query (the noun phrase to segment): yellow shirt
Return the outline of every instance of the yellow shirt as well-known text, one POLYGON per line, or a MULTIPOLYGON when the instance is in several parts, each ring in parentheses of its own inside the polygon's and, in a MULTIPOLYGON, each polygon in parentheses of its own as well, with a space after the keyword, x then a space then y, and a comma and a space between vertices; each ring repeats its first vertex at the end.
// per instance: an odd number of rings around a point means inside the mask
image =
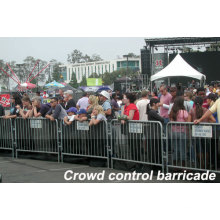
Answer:
POLYGON ((217 112, 218 121, 220 122, 220 97, 213 105, 209 110, 213 113, 217 112))

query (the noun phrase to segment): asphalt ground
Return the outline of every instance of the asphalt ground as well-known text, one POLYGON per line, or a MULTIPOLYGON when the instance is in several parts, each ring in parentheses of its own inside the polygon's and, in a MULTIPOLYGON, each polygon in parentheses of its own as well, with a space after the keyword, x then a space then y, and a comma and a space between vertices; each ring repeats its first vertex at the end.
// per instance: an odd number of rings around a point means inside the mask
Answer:
MULTIPOLYGON (((173 180, 175 181, 157 181, 157 171, 154 171, 153 175, 151 180, 113 180, 109 180, 109 176, 112 172, 115 175, 119 174, 119 175, 132 172, 116 169, 109 169, 105 167, 92 167, 87 163, 85 159, 81 158, 76 158, 68 160, 63 163, 59 163, 56 161, 57 157, 50 157, 50 161, 47 157, 43 158, 42 155, 24 155, 18 158, 13 158, 8 154, 4 154, 0 153, 0 173, 2 176, 2 183, 169 183, 191 183, 193 182, 179 180, 181 181, 173 180), (64 179, 64 175, 67 170, 71 170, 71 172, 76 173, 87 173, 85 174, 97 173, 99 174, 104 172, 104 178, 101 180, 90 180, 86 179, 81 181, 77 176, 75 180, 68 181, 64 179)), ((218 177, 215 182, 220 182, 220 178, 218 177)), ((72 174, 68 175, 71 176, 72 174)))

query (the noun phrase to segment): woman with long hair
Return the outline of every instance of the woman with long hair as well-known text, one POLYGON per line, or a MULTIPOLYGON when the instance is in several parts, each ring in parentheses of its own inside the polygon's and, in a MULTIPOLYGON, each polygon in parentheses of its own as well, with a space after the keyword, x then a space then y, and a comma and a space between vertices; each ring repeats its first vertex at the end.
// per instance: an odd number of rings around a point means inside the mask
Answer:
POLYGON ((18 107, 18 105, 22 107, 22 102, 20 96, 17 94, 13 94, 11 98, 11 102, 12 106, 10 110, 10 114, 6 116, 3 117, 6 119, 19 117, 20 116, 19 111, 16 107, 17 105, 18 107))
POLYGON ((91 115, 93 111, 93 108, 98 105, 98 98, 95 96, 94 95, 90 95, 88 101, 89 104, 86 110, 88 115, 91 115))
MULTIPOLYGON (((210 144, 209 140, 208 140, 204 138, 195 138, 197 139, 193 139, 192 154, 193 159, 195 156, 196 155, 199 166, 201 163, 201 167, 199 168, 204 168, 205 164, 205 156, 203 155, 206 155, 206 159, 207 163, 206 163, 207 165, 210 160, 209 159, 208 141, 210 144), (207 148, 206 146, 207 144, 207 148)), ((202 97, 198 96, 199 97, 196 97, 194 102, 195 106, 196 107, 190 110, 189 115, 188 121, 191 122, 192 122, 196 120, 201 119, 208 109, 203 107, 203 105, 204 101, 202 97)), ((215 123, 216 121, 212 114, 211 116, 206 119, 205 119, 201 122, 211 123, 215 123)))
POLYGON ((96 124, 100 123, 100 121, 107 120, 105 116, 104 110, 103 110, 102 106, 98 105, 96 105, 95 107, 94 105, 93 111, 91 115, 91 120, 89 124, 90 126, 93 125, 98 125, 96 124))
MULTIPOLYGON (((177 165, 180 161, 180 165, 183 166, 185 165, 186 157, 186 129, 185 125, 178 124, 174 124, 172 126, 171 141, 172 139, 171 147, 173 147, 173 151, 172 158, 174 164, 177 165)), ((188 119, 188 113, 185 109, 184 102, 184 98, 181 96, 179 96, 175 98, 174 104, 170 113, 169 118, 170 116, 170 121, 177 122, 186 122, 188 119)))

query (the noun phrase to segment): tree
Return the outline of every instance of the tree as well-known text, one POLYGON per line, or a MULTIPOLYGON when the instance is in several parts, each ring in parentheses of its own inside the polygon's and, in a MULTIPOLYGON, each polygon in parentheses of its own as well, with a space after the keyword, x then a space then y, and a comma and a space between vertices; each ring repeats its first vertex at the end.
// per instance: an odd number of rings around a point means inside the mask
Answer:
POLYGON ((84 74, 80 83, 80 86, 87 86, 86 74, 85 76, 84 74))
POLYGON ((70 63, 80 63, 82 59, 83 55, 82 52, 76 49, 70 54, 68 54, 67 62, 68 61, 70 63))
POLYGON ((56 81, 60 81, 61 77, 61 68, 58 66, 62 64, 59 62, 55 63, 54 62, 52 74, 52 79, 56 81))
POLYGON ((69 83, 72 87, 77 89, 79 86, 79 85, 76 78, 76 74, 74 73, 73 72, 72 77, 70 83, 69 83))
POLYGON ((93 73, 87 78, 99 78, 100 77, 97 73, 93 73))
POLYGON ((80 51, 76 49, 71 52, 73 53, 66 55, 68 56, 67 61, 70 63, 80 63, 91 62, 100 61, 102 60, 100 56, 101 55, 95 54, 94 54, 91 56, 87 55, 89 54, 82 55, 84 54, 80 51))

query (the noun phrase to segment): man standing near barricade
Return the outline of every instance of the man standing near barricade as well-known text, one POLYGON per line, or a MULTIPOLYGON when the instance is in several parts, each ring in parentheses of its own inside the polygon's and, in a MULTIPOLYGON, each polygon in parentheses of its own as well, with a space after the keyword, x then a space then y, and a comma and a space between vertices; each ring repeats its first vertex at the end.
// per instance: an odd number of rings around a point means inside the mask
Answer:
POLYGON ((144 121, 148 121, 148 116, 146 112, 147 112, 147 105, 149 104, 150 100, 148 99, 149 91, 143 90, 141 93, 141 95, 142 99, 138 101, 136 105, 139 111, 139 115, 140 119, 138 120, 144 121))
POLYGON ((163 84, 160 88, 161 97, 160 98, 160 105, 159 103, 160 109, 160 116, 164 118, 165 125, 169 122, 169 118, 168 113, 169 109, 163 107, 163 104, 170 105, 172 98, 171 94, 169 92, 168 94, 167 87, 164 85, 163 84))
POLYGON ((5 112, 3 107, 0 103, 0 117, 5 115, 5 112))
POLYGON ((103 91, 100 93, 99 100, 100 98, 100 102, 102 106, 107 119, 111 120, 113 118, 112 115, 112 109, 110 101, 110 95, 107 91, 103 91))
POLYGON ((73 91, 71 90, 66 90, 68 91, 64 92, 64 97, 67 101, 65 104, 65 109, 67 110, 71 108, 72 107, 76 107, 76 104, 73 98, 73 91))
POLYGON ((51 108, 50 109, 47 113, 45 117, 46 118, 52 120, 50 121, 54 121, 56 119, 64 119, 65 116, 68 116, 64 108, 59 104, 58 105, 58 100, 55 96, 53 99, 52 97, 50 104, 51 104, 51 108))
POLYGON ((84 96, 80 99, 78 101, 76 105, 76 106, 78 110, 83 109, 85 109, 86 110, 89 104, 88 99, 89 101, 88 94, 86 92, 82 95, 84 96))
POLYGON ((38 97, 34 97, 32 100, 32 104, 33 108, 30 114, 29 113, 30 117, 45 117, 46 113, 50 110, 51 107, 49 103, 47 104, 42 104, 41 99, 39 96, 38 97))

